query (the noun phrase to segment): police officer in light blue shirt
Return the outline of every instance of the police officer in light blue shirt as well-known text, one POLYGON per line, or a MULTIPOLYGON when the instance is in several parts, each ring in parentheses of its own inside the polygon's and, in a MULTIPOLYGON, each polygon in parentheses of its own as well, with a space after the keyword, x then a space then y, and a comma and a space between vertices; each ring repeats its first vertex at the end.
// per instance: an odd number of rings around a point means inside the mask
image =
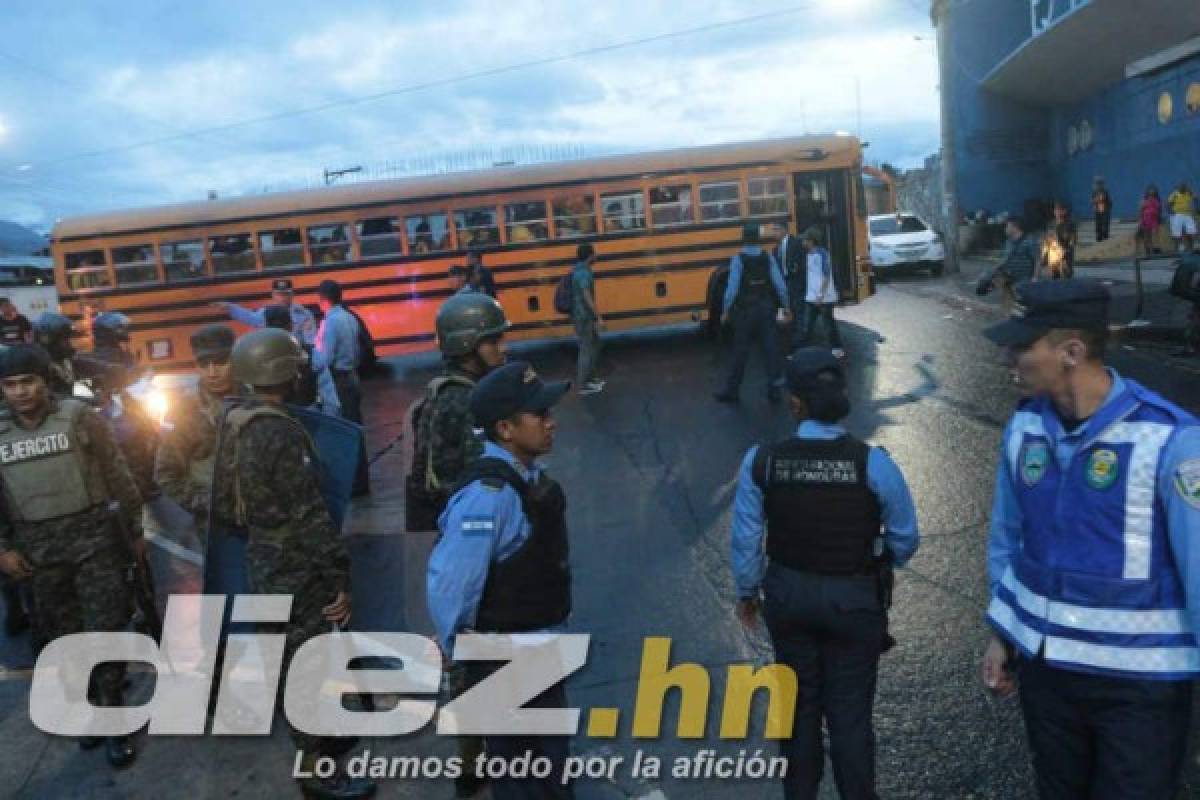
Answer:
POLYGON ((1191 718, 1192 682, 1200 671, 1196 633, 1200 628, 1200 429, 1194 416, 1104 365, 1109 297, 1103 285, 1081 280, 1018 284, 1015 315, 985 332, 990 339, 1008 350, 1014 378, 1024 398, 1004 431, 987 556, 992 597, 986 616, 992 630, 982 668, 984 684, 1000 695, 1012 694, 1018 684, 1041 798, 1173 798, 1178 788, 1191 718))
POLYGON ((842 798, 875 798, 875 768, 872 714, 879 657, 891 644, 886 625, 893 568, 905 564, 917 550, 919 538, 913 501, 899 468, 885 451, 857 440, 838 423, 851 412, 842 363, 829 350, 802 347, 789 358, 785 373, 793 412, 801 422, 793 437, 773 445, 751 448, 743 460, 737 480, 732 529, 732 564, 737 594, 737 615, 751 629, 762 612, 779 661, 794 670, 799 684, 793 737, 781 746, 790 766, 783 784, 787 800, 816 797, 824 765, 822 721, 828 725, 836 783, 842 798))
MULTIPOLYGON (((524 633, 560 630, 571 611, 571 581, 564 495, 560 486, 548 477, 536 459, 552 450, 556 425, 550 411, 569 389, 569 382, 544 383, 528 363, 518 361, 495 369, 480 380, 471 393, 470 408, 476 424, 483 428, 487 441, 481 458, 468 466, 439 521, 440 537, 430 557, 427 574, 427 602, 443 652, 452 659, 456 635, 466 630, 487 633, 524 633)), ((568 755, 566 737, 488 736, 486 749, 492 757, 515 758, 528 750, 551 759, 556 768, 548 779, 500 780, 492 782, 493 799, 572 798, 571 786, 562 786, 561 769, 568 755)), ((527 707, 559 708, 568 706, 561 682, 530 702, 527 707)), ((487 674, 470 663, 471 683, 487 674)))
MULTIPOLYGON (((326 278, 318 286, 319 306, 325 316, 318 329, 314 347, 312 367, 319 372, 327 367, 332 376, 342 417, 361 426, 365 424, 362 412, 362 391, 357 370, 360 362, 359 337, 359 322, 342 304, 342 287, 335 281, 326 278)), ((362 496, 369 493, 368 465, 364 443, 360 450, 354 483, 353 496, 362 496)))
MULTIPOLYGON (((272 304, 286 307, 291 315, 292 331, 301 338, 303 344, 313 346, 318 328, 312 312, 301 304, 294 302, 294 287, 291 279, 275 279, 272 284, 272 304)), ((219 301, 213 304, 226 311, 233 320, 255 328, 266 327, 265 306, 256 310, 249 309, 231 302, 219 301)))

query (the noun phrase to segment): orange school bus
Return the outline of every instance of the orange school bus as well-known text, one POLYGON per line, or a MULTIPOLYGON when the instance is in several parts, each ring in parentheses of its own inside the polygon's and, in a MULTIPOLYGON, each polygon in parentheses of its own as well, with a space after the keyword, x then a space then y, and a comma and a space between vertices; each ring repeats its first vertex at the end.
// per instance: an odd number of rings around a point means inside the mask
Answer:
POLYGON ((860 142, 848 136, 811 136, 384 181, 90 215, 65 220, 54 226, 52 248, 61 307, 68 316, 86 324, 100 310, 120 311, 131 317, 134 348, 143 362, 163 372, 191 365, 189 336, 199 326, 227 319, 211 301, 226 300, 257 307, 268 300, 273 279, 291 277, 300 303, 315 304, 317 283, 329 277, 342 283, 346 301, 363 319, 383 355, 436 348, 433 320, 438 306, 450 293, 446 272, 473 248, 483 251, 516 340, 569 334, 570 322, 552 307, 556 282, 572 266, 577 244, 591 241, 597 250, 596 287, 598 305, 611 331, 718 318, 728 261, 738 248, 744 223, 760 223, 769 231, 784 223, 799 232, 814 224, 824 229, 844 301, 860 301, 870 293, 860 142))

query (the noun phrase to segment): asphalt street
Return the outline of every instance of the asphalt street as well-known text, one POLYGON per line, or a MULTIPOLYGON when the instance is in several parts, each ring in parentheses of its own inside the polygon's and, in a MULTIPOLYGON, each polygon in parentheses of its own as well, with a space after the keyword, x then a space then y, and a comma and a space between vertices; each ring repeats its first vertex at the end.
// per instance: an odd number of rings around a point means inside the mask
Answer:
MULTIPOLYGON (((604 393, 565 401, 556 415, 560 427, 548 467, 566 489, 576 594, 571 631, 591 634, 590 661, 567 685, 573 705, 620 709, 617 738, 576 738, 574 752, 625 756, 627 765, 636 750, 670 759, 708 748, 730 755, 775 747, 762 738, 763 708, 757 708, 749 740, 721 740, 718 735, 727 666, 769 662, 771 651, 762 631, 748 636, 734 618, 728 542, 733 483, 742 455, 751 444, 783 438, 793 427, 785 406, 768 404, 761 365, 752 362, 736 408, 714 403, 726 352, 691 329, 607 339, 604 393), (630 731, 643 639, 671 637, 671 660, 704 665, 712 679, 705 737, 685 740, 674 735, 676 699, 668 700, 664 737, 634 740, 630 731)), ((888 449, 910 480, 923 536, 919 555, 898 576, 891 631, 899 644, 883 658, 876 711, 880 795, 889 798, 1031 798, 1031 777, 1018 706, 986 695, 976 675, 984 641, 986 531, 1001 430, 1017 399, 998 353, 978 332, 998 314, 992 304, 964 294, 959 279, 894 279, 864 304, 839 310, 848 359, 854 409, 847 426, 857 435, 888 449)), ((40 734, 28 721, 28 649, 24 638, 0 644, 0 795, 30 797, 286 797, 294 752, 280 723, 271 738, 142 737, 143 754, 133 769, 114 775, 98 751, 81 753, 73 742, 40 734)), ((368 433, 374 492, 350 519, 357 627, 366 630, 430 630, 422 604, 421 576, 431 537, 403 534, 401 484, 412 439, 405 431, 406 409, 438 365, 426 356, 390 361, 391 375, 367 384, 368 433)), ((626 769, 612 781, 586 781, 577 792, 581 798, 779 798, 782 792, 770 781, 629 780, 626 769)), ((1200 381, 1192 364, 1166 357, 1160 348, 1116 344, 1112 364, 1192 410, 1200 410, 1200 381)), ((195 569, 183 539, 155 548, 163 592, 194 587, 195 569)), ((451 755, 454 745, 425 731, 412 737, 364 742, 374 755, 451 755)), ((513 347, 548 377, 571 375, 575 347, 568 342, 513 347)), ((449 782, 383 781, 380 797, 452 798, 449 782)), ((148 697, 152 681, 138 674, 134 696, 148 697)), ((1194 757, 1189 766, 1191 786, 1200 787, 1194 757)))

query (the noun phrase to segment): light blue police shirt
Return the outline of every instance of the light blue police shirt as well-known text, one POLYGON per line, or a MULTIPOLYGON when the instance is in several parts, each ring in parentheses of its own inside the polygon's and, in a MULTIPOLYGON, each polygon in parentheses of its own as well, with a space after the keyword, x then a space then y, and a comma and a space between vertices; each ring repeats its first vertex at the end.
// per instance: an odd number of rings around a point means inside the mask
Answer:
MULTIPOLYGON (((532 528, 523 511, 519 494, 509 485, 494 489, 478 480, 454 494, 439 519, 440 537, 430 557, 427 570, 427 603, 438 638, 446 654, 453 654, 453 639, 457 632, 474 627, 478 608, 491 563, 504 560, 516 552, 532 534, 532 528)), ((511 465, 530 484, 538 480, 544 468, 538 465, 527 468, 508 451, 488 440, 481 456, 502 459, 511 465)))
MULTIPOLYGON (((1175 563, 1186 591, 1188 615, 1194 631, 1200 631, 1200 499, 1186 495, 1177 484, 1177 478, 1187 488, 1196 470, 1200 469, 1200 427, 1193 426, 1178 431, 1163 449, 1156 485, 1157 500, 1165 509, 1168 536, 1175 563)), ((988 566, 991 595, 996 596, 998 586, 1014 555, 1021 548, 1022 519, 1011 472, 1007 465, 1004 445, 1010 437, 1007 426, 1001 445, 1001 459, 996 480, 988 550, 988 566)), ((1071 433, 1065 433, 1053 443, 1053 451, 1060 468, 1065 470, 1074 453, 1092 433, 1084 423, 1071 433)), ((1114 370, 1108 369, 1113 382, 1110 392, 1097 411, 1105 407, 1125 391, 1125 383, 1114 370)), ((1056 432, 1047 430, 1047 436, 1053 437, 1056 432)))
MULTIPOLYGON (((762 248, 755 246, 744 246, 738 254, 733 256, 730 263, 729 277, 723 301, 723 313, 728 313, 737 296, 740 285, 743 269, 741 255, 757 256, 763 253, 762 248)), ((787 289, 780 268, 773 255, 768 254, 770 279, 778 295, 781 307, 789 309, 787 289)))
POLYGON ((359 363, 358 342, 358 321, 340 304, 332 307, 326 315, 319 328, 315 344, 314 361, 314 368, 326 367, 336 371, 347 371, 356 369, 359 363))
MULTIPOLYGON (((756 445, 747 452, 739 471, 732 519, 732 564, 738 599, 757 597, 765 573, 767 560, 764 546, 766 530, 763 492, 753 479, 752 466, 758 450, 756 445)), ((895 566, 902 566, 910 560, 919 546, 919 535, 914 504, 907 484, 900 470, 887 452, 877 447, 870 447, 867 461, 867 487, 879 498, 885 543, 893 555, 895 566)), ((846 431, 841 425, 804 420, 794 435, 801 439, 832 440, 845 435, 846 431)))

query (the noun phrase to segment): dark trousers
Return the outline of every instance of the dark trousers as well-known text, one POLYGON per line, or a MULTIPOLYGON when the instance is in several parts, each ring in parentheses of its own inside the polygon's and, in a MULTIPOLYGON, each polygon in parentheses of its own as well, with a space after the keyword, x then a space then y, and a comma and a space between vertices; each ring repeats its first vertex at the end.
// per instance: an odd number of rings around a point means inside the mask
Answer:
POLYGON ((1095 216, 1095 227, 1096 241, 1103 241, 1109 238, 1109 234, 1111 215, 1111 211, 1097 212, 1095 216))
MULTIPOLYGON (((572 800, 574 795, 572 785, 563 785, 562 778, 565 764, 569 756, 569 737, 565 736, 490 735, 485 737, 485 747, 489 758, 499 757, 509 762, 530 750, 533 758, 548 757, 554 766, 549 777, 542 779, 527 778, 521 779, 502 778, 490 782, 492 800, 572 800)), ((525 705, 526 708, 567 708, 568 704, 564 685, 559 683, 525 705)), ((472 666, 471 673, 474 684, 485 675, 472 666)), ((464 769, 475 769, 473 764, 464 764, 464 769)))
POLYGON ((818 321, 824 327, 826 336, 830 347, 839 349, 843 346, 834 315, 835 304, 829 303, 807 303, 803 320, 797 332, 797 336, 793 344, 795 348, 808 346, 814 333, 818 321))
MULTIPOLYGON (((342 417, 350 421, 363 425, 361 384, 355 370, 331 370, 342 417)), ((354 481, 353 494, 358 495, 369 491, 369 480, 365 438, 364 434, 354 481)))
POLYGON ((1192 683, 1188 681, 1155 681, 1091 675, 1052 667, 1043 660, 1021 659, 1018 665, 1021 698, 1040 800, 1170 800, 1176 796, 1186 749, 1192 704, 1192 683))
POLYGON ((735 306, 731 316, 734 329, 732 359, 724 391, 727 395, 738 396, 752 346, 757 342, 761 349, 766 373, 768 394, 779 393, 782 373, 782 364, 779 352, 776 316, 776 304, 774 300, 758 300, 739 307, 735 306))
POLYGON ((790 310, 793 318, 791 344, 793 350, 800 346, 799 337, 806 319, 807 309, 807 304, 805 300, 806 288, 806 279, 799 272, 787 277, 786 282, 789 299, 790 310))
POLYGON ((879 658, 885 645, 887 623, 875 577, 841 577, 816 575, 793 570, 771 563, 764 581, 764 616, 778 662, 794 670, 798 683, 795 723, 791 739, 780 744, 782 753, 790 762, 783 786, 786 800, 809 800, 816 798, 824 767, 822 721, 827 726, 836 785, 842 800, 875 800, 875 739, 872 718, 879 658))
POLYGON ((596 372, 601 346, 601 342, 595 318, 582 316, 573 320, 578 342, 577 375, 576 390, 583 389, 586 383, 596 379, 596 372))

